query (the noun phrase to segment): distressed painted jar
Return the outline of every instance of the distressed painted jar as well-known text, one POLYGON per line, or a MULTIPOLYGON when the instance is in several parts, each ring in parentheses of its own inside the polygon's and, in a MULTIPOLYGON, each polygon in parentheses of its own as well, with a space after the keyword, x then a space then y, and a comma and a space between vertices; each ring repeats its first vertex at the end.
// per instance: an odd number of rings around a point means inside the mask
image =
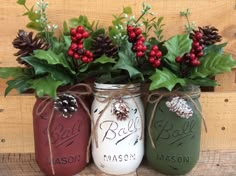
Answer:
MULTIPOLYGON (((76 111, 67 116, 58 110, 55 109, 55 103, 53 99, 37 98, 33 111, 33 123, 34 131, 35 151, 35 155, 37 163, 42 171, 48 176, 71 176, 79 172, 84 169, 87 164, 86 158, 87 150, 88 143, 90 135, 90 119, 82 104, 78 99, 74 97, 77 102, 78 107, 76 111)), ((85 105, 87 105, 85 99, 81 99, 85 105)))
POLYGON ((198 99, 200 95, 200 90, 196 87, 190 86, 182 90, 168 93, 164 91, 153 93, 149 97, 146 113, 147 122, 146 123, 146 147, 145 152, 147 160, 152 167, 162 173, 170 175, 180 175, 188 173, 197 163, 199 158, 200 147, 201 127, 202 117, 200 111, 201 107, 198 99))
POLYGON ((107 174, 120 175, 134 172, 139 166, 142 160, 144 153, 143 123, 144 113, 143 105, 141 101, 139 90, 140 90, 140 85, 126 85, 104 84, 95 83, 95 97, 92 106, 91 111, 93 119, 93 132, 92 151, 92 155, 95 165, 102 171, 107 174))

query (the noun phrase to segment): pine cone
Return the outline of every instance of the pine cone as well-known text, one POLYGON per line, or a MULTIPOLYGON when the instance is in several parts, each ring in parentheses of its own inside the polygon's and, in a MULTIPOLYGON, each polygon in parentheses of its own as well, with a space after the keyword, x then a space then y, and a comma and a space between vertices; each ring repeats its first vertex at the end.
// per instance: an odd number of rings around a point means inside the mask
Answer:
POLYGON ((174 112, 180 117, 182 118, 186 118, 187 119, 193 115, 193 111, 189 105, 188 105, 186 100, 177 96, 174 97, 170 99, 172 100, 166 102, 166 105, 169 109, 169 111, 174 112))
POLYGON ((20 50, 16 53, 13 55, 18 56, 17 59, 17 60, 20 64, 24 64, 27 66, 29 66, 29 64, 20 59, 22 58, 20 57, 28 56, 33 53, 34 50, 39 49, 47 50, 49 47, 48 43, 43 39, 36 36, 33 39, 33 32, 30 32, 29 34, 23 30, 19 30, 18 32, 18 36, 14 39, 12 43, 14 47, 15 48, 20 50))
POLYGON ((117 54, 118 50, 118 46, 112 43, 112 41, 109 36, 106 36, 102 34, 100 35, 93 40, 92 46, 91 50, 93 51, 94 59, 101 57, 102 55, 106 55, 108 57, 115 57, 117 54))
POLYGON ((221 37, 218 33, 218 29, 213 26, 206 26, 202 27, 198 27, 198 31, 194 31, 191 35, 193 37, 197 32, 201 32, 202 34, 203 35, 201 41, 200 39, 200 44, 202 44, 204 46, 212 45, 216 43, 221 41, 222 39, 222 35, 221 37))
POLYGON ((78 107, 78 105, 75 97, 69 94, 65 94, 58 96, 58 97, 54 102, 54 108, 56 109, 62 113, 63 117, 67 118, 72 116, 72 113, 77 111, 78 107))
POLYGON ((127 104, 126 104, 122 98, 118 97, 119 98, 115 98, 115 102, 112 104, 112 108, 111 110, 112 114, 114 114, 116 116, 117 120, 126 120, 128 118, 129 108, 127 104))

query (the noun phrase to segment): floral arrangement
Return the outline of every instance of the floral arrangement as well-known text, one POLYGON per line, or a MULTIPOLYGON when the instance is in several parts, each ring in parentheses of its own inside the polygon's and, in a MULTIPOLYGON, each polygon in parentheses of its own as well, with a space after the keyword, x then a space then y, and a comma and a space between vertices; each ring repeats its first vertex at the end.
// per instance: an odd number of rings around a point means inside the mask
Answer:
POLYGON ((35 35, 31 32, 27 32, 23 30, 19 30, 17 37, 13 40, 13 46, 20 50, 15 54, 19 63, 25 65, 22 67, 0 68, 0 77, 5 78, 12 78, 7 82, 8 86, 5 91, 5 96, 13 89, 17 89, 20 94, 30 89, 34 89, 38 97, 46 95, 56 98, 57 89, 62 86, 72 85, 92 79, 101 83, 118 83, 151 82, 150 86, 150 90, 165 88, 170 91, 177 86, 184 86, 191 84, 202 86, 213 86, 217 85, 215 81, 209 78, 215 75, 226 71, 230 71, 232 67, 236 65, 236 62, 231 55, 224 54, 223 49, 227 43, 216 45, 221 39, 216 28, 208 26, 200 27, 196 30, 192 30, 188 33, 174 36, 167 40, 164 40, 163 32, 163 17, 158 18, 150 11, 151 6, 143 4, 141 15, 136 19, 132 14, 132 9, 128 7, 123 8, 123 12, 114 18, 111 25, 107 29, 99 27, 98 21, 89 22, 86 16, 81 16, 71 19, 63 24, 63 30, 58 37, 55 33, 57 26, 49 22, 46 11, 49 4, 42 0, 36 3, 36 8, 26 6, 26 0, 19 0, 16 2, 27 10, 24 15, 28 17, 30 21, 27 25, 27 27, 36 31, 35 35))

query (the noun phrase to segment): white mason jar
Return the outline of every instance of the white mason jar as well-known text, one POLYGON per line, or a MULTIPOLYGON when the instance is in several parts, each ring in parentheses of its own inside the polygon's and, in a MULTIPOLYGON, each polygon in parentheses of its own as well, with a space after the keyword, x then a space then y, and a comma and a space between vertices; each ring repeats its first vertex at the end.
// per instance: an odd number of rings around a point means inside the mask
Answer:
POLYGON ((143 135, 144 119, 144 110, 139 91, 140 89, 140 84, 134 84, 128 85, 122 84, 103 84, 95 83, 95 97, 93 102, 91 111, 93 118, 93 123, 92 127, 94 135, 93 134, 92 149, 92 155, 95 165, 102 171, 107 174, 120 175, 134 172, 139 166, 142 160, 144 153, 144 139, 143 135))

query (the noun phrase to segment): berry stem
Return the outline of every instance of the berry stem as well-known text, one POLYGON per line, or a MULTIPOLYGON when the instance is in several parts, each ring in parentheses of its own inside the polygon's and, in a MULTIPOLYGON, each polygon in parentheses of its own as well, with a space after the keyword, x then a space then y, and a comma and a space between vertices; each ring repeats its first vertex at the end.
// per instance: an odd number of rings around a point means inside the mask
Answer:
POLYGON ((23 5, 27 11, 28 13, 30 10, 25 4, 23 5))
POLYGON ((148 5, 144 5, 143 3, 143 6, 144 10, 143 8, 142 13, 136 21, 136 24, 140 21, 145 14, 147 14, 147 12, 152 8, 148 5))
POLYGON ((73 59, 73 61, 76 74, 77 73, 79 72, 79 65, 77 60, 73 59))

